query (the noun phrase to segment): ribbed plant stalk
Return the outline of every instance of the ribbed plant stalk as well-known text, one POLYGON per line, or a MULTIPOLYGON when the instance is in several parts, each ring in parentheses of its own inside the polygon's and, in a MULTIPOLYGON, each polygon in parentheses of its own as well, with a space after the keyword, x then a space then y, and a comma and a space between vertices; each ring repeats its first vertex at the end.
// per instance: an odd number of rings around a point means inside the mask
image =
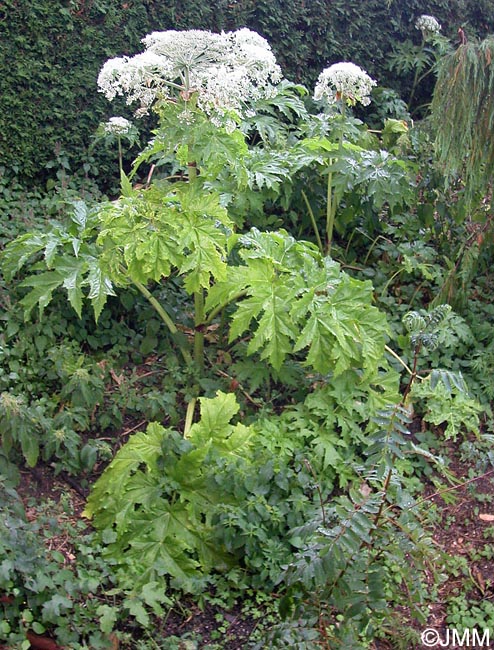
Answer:
MULTIPOLYGON (((146 286, 139 282, 133 280, 133 282, 136 287, 149 302, 153 307, 170 332, 173 338, 179 333, 178 330, 172 319, 163 307, 147 288, 146 286)), ((193 360, 189 350, 182 344, 178 342, 179 349, 186 364, 191 364, 193 360)))
POLYGON ((195 328, 194 337, 194 361, 198 368, 203 368, 204 364, 204 329, 203 331, 204 323, 204 291, 201 289, 194 293, 194 305, 195 309, 194 318, 194 324, 195 328))
POLYGON ((123 155, 122 144, 120 135, 117 135, 118 149, 118 156, 119 168, 120 178, 122 178, 123 172, 123 155))
POLYGON ((301 193, 302 196, 306 205, 317 242, 320 251, 323 256, 324 254, 324 248, 322 243, 314 213, 311 206, 307 196, 304 190, 302 190, 301 193))
MULTIPOLYGON (((328 172, 327 191, 326 222, 326 254, 330 257, 332 242, 336 209, 336 202, 333 195, 332 181, 333 175, 331 171, 328 172)), ((334 161, 330 158, 329 165, 331 166, 334 161)))
MULTIPOLYGON (((328 170, 327 193, 326 216, 326 254, 330 257, 332 244, 335 219, 337 204, 336 197, 333 191, 333 172, 328 170)), ((344 123, 346 108, 345 99, 342 95, 340 103, 341 108, 340 109, 342 124, 344 123)), ((343 129, 341 129, 339 137, 339 149, 341 150, 343 143, 343 129)), ((328 162, 330 167, 335 163, 336 159, 331 157, 328 162)))
MULTIPOLYGON (((203 329, 205 312, 204 311, 204 291, 202 288, 194 293, 194 325, 195 329, 194 336, 194 361, 198 368, 204 368, 204 333, 203 329)), ((187 166, 188 168, 188 173, 189 183, 195 182, 197 175, 197 169, 195 161, 190 161, 187 166)))
MULTIPOLYGON (((431 70, 426 71, 426 73, 419 77, 420 73, 418 65, 415 69, 413 81, 407 104, 407 110, 410 111, 411 106, 417 87, 420 82, 431 70)), ((425 47, 425 41, 422 37, 421 49, 423 50, 425 47)))
POLYGON ((197 402, 197 398, 193 397, 188 404, 187 407, 185 422, 184 427, 184 437, 187 438, 193 423, 195 407, 197 402))
MULTIPOLYGON (((424 71, 421 75, 420 72, 420 68, 416 67, 413 80, 412 85, 407 104, 407 110, 413 115, 417 113, 419 109, 429 105, 428 102, 419 106, 415 107, 413 111, 411 109, 413 100, 415 96, 416 91, 421 82, 435 70, 433 66, 424 71)), ((423 51, 425 48, 427 42, 423 38, 421 47, 423 51)))

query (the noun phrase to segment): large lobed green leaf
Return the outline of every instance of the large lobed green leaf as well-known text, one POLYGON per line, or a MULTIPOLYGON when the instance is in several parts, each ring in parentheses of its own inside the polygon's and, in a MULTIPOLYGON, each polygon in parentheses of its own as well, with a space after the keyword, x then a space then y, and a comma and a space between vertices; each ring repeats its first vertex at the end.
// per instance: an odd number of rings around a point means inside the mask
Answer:
POLYGON ((229 269, 228 277, 211 288, 206 303, 206 310, 213 313, 232 300, 237 299, 230 330, 230 342, 250 331, 248 353, 258 353, 278 370, 288 355, 304 355, 303 362, 319 372, 339 374, 352 367, 361 367, 367 373, 374 373, 382 361, 388 328, 384 314, 372 305, 372 287, 370 283, 357 280, 342 272, 338 264, 329 258, 323 258, 313 244, 297 241, 284 232, 262 233, 255 229, 239 239, 239 255, 244 264, 229 269))
MULTIPOLYGON (((215 398, 201 398, 201 419, 190 428, 187 440, 178 432, 163 428, 159 423, 151 423, 146 431, 134 434, 120 450, 93 487, 83 514, 93 519, 94 525, 103 532, 103 538, 108 544, 106 552, 117 562, 141 573, 148 572, 172 577, 185 588, 193 578, 199 576, 201 571, 224 567, 231 559, 224 550, 213 543, 211 519, 216 505, 223 502, 224 496, 211 490, 207 458, 213 451, 225 459, 246 456, 252 434, 251 429, 240 423, 232 424, 231 420, 240 409, 234 396, 219 391, 215 398)), ((145 575, 144 582, 149 581, 150 575, 145 575)))
POLYGON ((74 201, 72 210, 66 222, 57 224, 47 233, 26 233, 8 244, 1 258, 2 270, 8 280, 12 280, 15 275, 30 264, 31 273, 19 285, 30 289, 20 302, 24 309, 24 315, 27 320, 37 305, 40 317, 52 299, 54 292, 61 288, 66 291, 69 302, 80 317, 84 298, 90 299, 97 321, 109 295, 115 295, 110 278, 102 268, 100 250, 96 243, 96 236, 98 220, 95 211, 91 211, 83 201, 74 201))
POLYGON ((225 209, 221 206, 217 195, 207 191, 198 183, 175 183, 171 185, 162 182, 144 190, 138 190, 105 207, 101 212, 102 228, 98 241, 104 248, 103 261, 108 274, 124 283, 129 280, 145 284, 150 280, 160 282, 174 272, 184 275, 186 290, 192 293, 209 286, 212 279, 224 279, 226 272, 226 229, 231 225, 225 209))

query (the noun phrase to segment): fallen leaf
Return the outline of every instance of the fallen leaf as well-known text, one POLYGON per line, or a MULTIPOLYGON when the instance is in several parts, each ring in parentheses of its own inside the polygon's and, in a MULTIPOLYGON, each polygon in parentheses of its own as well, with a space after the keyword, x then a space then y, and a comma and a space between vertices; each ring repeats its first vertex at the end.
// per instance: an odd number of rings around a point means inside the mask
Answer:
POLYGON ((490 514, 479 514, 479 519, 483 521, 492 522, 494 521, 494 515, 490 514))
POLYGON ((54 640, 46 636, 38 635, 31 631, 27 631, 26 636, 29 641, 31 645, 32 650, 63 650, 54 640))
POLYGON ((482 574, 477 567, 473 567, 472 572, 474 578, 475 578, 477 585, 479 589, 484 596, 486 589, 486 587, 485 582, 482 574))
POLYGON ((369 485, 364 482, 360 487, 359 491, 365 498, 369 497, 370 493, 371 495, 372 490, 369 485))

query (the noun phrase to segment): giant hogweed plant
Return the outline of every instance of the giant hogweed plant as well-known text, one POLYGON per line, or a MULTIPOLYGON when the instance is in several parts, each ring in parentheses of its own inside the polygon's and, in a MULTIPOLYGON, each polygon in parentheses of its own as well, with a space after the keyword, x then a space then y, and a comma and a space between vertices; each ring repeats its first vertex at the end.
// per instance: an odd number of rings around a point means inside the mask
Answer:
MULTIPOLYGON (((230 324, 230 342, 248 334, 248 354, 258 354, 278 370, 289 356, 321 373, 341 373, 354 366, 372 374, 382 362, 387 328, 383 314, 372 306, 372 285, 348 277, 336 263, 308 242, 297 241, 284 231, 264 233, 254 229, 243 235, 236 234, 227 209, 229 198, 214 181, 225 167, 237 180, 236 192, 262 190, 270 178, 281 178, 288 170, 264 160, 256 169, 256 153, 252 153, 236 124, 253 114, 248 102, 267 101, 276 96, 280 73, 267 42, 247 29, 217 36, 206 32, 154 33, 145 38, 146 50, 141 55, 108 60, 98 77, 99 86, 110 100, 119 93, 140 104, 138 111, 156 110, 160 121, 155 137, 136 164, 146 161, 161 165, 172 157, 174 171, 167 177, 149 178, 145 185, 133 187, 122 169, 122 196, 114 201, 90 207, 78 200, 68 223, 55 225, 48 233, 25 234, 7 246, 3 259, 4 272, 9 279, 29 264, 31 271, 21 284, 29 290, 22 300, 27 318, 37 305, 41 314, 57 289, 64 289, 73 308, 81 315, 84 299, 90 300, 97 320, 106 301, 120 287, 132 284, 152 303, 187 364, 204 367, 204 331, 219 315, 225 316, 230 324), (194 325, 193 343, 187 339, 166 304, 154 298, 152 284, 165 290, 170 279, 178 277, 190 299, 194 325)), ((289 98, 290 112, 302 111, 292 94, 289 98)), ((195 400, 190 401, 186 431, 192 422, 195 400)), ((294 165, 303 165, 301 153, 294 165)))
MULTIPOLYGON (((200 398, 200 419, 194 423, 195 399, 190 400, 182 432, 155 423, 130 438, 95 485, 85 510, 102 534, 108 556, 126 570, 129 582, 159 616, 168 597, 163 588, 165 576, 169 585, 199 594, 215 571, 229 572, 234 580, 247 573, 274 585, 284 565, 293 564, 296 584, 310 585, 316 571, 317 583, 358 627, 358 634, 368 633, 373 611, 385 608, 386 584, 392 562, 403 565, 409 556, 421 561, 423 534, 413 518, 399 520, 393 502, 408 502, 405 490, 392 487, 400 480, 392 461, 401 457, 407 414, 398 403, 398 375, 391 372, 385 354, 388 329, 385 317, 373 306, 372 285, 351 277, 315 244, 297 240, 285 231, 237 233, 228 212, 228 196, 214 180, 220 165, 238 175, 238 193, 244 184, 262 189, 267 164, 254 174, 245 161, 253 158, 237 125, 250 91, 256 100, 259 87, 266 86, 265 100, 273 93, 278 72, 264 40, 245 30, 218 38, 208 35, 150 35, 144 56, 114 60, 104 67, 99 83, 107 94, 122 92, 148 109, 154 101, 161 122, 155 138, 139 161, 174 161, 170 177, 149 178, 144 186, 134 188, 122 170, 122 196, 115 201, 91 207, 76 201, 71 219, 48 232, 24 235, 8 245, 3 257, 4 272, 11 278, 30 263, 32 272, 21 282, 28 290, 22 301, 27 318, 37 305, 41 314, 59 288, 66 291, 69 302, 80 315, 85 299, 91 302, 97 319, 107 299, 120 287, 132 284, 152 303, 187 365, 194 364, 205 375, 205 330, 221 316, 228 324, 229 344, 245 338, 248 351, 278 371, 289 358, 305 367, 316 385, 300 410, 295 409, 272 428, 275 418, 246 425, 234 420, 240 409, 233 395, 219 392, 214 399, 200 398), (171 278, 180 280, 194 316, 194 335, 189 341, 171 309, 151 292, 154 284, 164 296, 171 278), (368 487, 335 501, 334 514, 327 511, 325 502, 339 477, 341 463, 349 461, 368 487), (221 65, 226 40, 243 52, 246 78, 221 65), (223 91, 230 81, 240 85, 232 105, 225 102, 223 91), (312 504, 314 471, 320 473, 319 503, 312 504), (356 462, 364 449, 372 460, 361 470, 356 462), (302 528, 308 519, 317 524, 307 539, 302 528), (176 43, 186 43, 179 58, 176 43), (265 63, 269 72, 255 73, 265 63), (300 562, 292 557, 298 547, 300 562)), ((341 484, 353 479, 348 471, 341 484)), ((409 369, 414 382, 417 369, 409 369)))
MULTIPOLYGON (((337 103, 340 107, 341 115, 344 116, 346 106, 354 106, 357 102, 367 106, 370 102, 370 94, 372 87, 376 85, 376 81, 369 76, 364 70, 352 63, 343 62, 335 64, 323 70, 319 76, 314 91, 314 100, 320 100, 325 99, 329 105, 337 103)), ((330 147, 329 150, 333 149, 336 158, 329 158, 328 163, 327 198, 325 234, 326 243, 325 249, 330 255, 333 235, 334 222, 337 204, 337 198, 333 182, 333 173, 332 164, 342 155, 338 150, 334 151, 334 147, 330 147)), ((343 129, 339 138, 339 149, 343 149, 343 129)), ((322 246, 316 225, 314 222, 315 231, 320 248, 322 246)), ((327 147, 322 146, 323 151, 327 147)), ((308 201, 305 197, 309 209, 308 201)))
POLYGON ((442 58, 450 51, 451 46, 447 38, 441 35, 441 25, 433 15, 420 15, 415 22, 415 29, 421 33, 421 40, 420 44, 415 44, 409 39, 395 46, 395 51, 389 56, 389 69, 395 71, 400 75, 413 75, 410 86, 410 92, 407 104, 408 110, 414 113, 427 107, 427 105, 414 106, 414 101, 423 81, 431 74, 436 74, 442 58))

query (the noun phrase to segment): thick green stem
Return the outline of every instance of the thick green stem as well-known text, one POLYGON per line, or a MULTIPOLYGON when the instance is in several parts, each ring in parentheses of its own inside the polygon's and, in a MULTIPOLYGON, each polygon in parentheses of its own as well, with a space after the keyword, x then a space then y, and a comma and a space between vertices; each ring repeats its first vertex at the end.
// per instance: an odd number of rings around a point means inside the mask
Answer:
MULTIPOLYGON (((333 234, 335 214, 336 210, 336 203, 334 199, 332 188, 332 172, 328 172, 327 195, 326 222, 326 251, 327 255, 331 255, 331 250, 333 234)), ((332 166, 333 161, 331 160, 329 162, 332 166)))
MULTIPOLYGON (((335 193, 333 191, 333 175, 332 171, 328 171, 327 194, 326 221, 326 252, 329 257, 331 255, 331 251, 337 204, 335 193)), ((339 136, 339 151, 338 155, 341 156, 344 139, 344 123, 346 108, 345 98, 342 97, 340 109, 341 115, 341 130, 339 136)), ((331 167, 335 161, 335 159, 329 159, 329 167, 331 167)))
POLYGON ((197 366, 201 369, 204 365, 204 333, 203 329, 204 325, 204 293, 202 289, 194 293, 194 304, 195 308, 194 321, 195 328, 194 339, 194 360, 197 366))
POLYGON ((121 139, 118 135, 117 139, 118 141, 118 149, 119 165, 119 169, 120 177, 122 177, 123 171, 123 155, 121 139))
POLYGON ((189 182, 193 182, 196 179, 197 175, 197 167, 195 162, 188 162, 187 166, 188 172, 188 176, 189 182))
POLYGON ((407 110, 410 111, 412 101, 415 94, 416 89, 418 85, 418 69, 416 69, 414 76, 413 83, 412 81, 412 86, 409 97, 407 105, 407 110))
POLYGON ((307 196, 304 190, 302 190, 301 193, 304 200, 305 201, 312 225, 320 252, 324 255, 324 249, 319 232, 314 214, 312 208, 310 204, 307 196))
POLYGON ((241 298, 249 294, 248 293, 247 290, 243 290, 233 296, 227 301, 223 303, 210 312, 207 318, 205 318, 204 323, 205 325, 209 325, 219 313, 223 311, 227 306, 240 298, 241 298))
MULTIPOLYGON (((179 333, 175 324, 169 315, 163 307, 147 288, 146 286, 139 282, 133 281, 135 285, 142 294, 149 302, 153 307, 167 327, 174 338, 179 333)), ((178 345, 185 362, 188 364, 192 364, 192 357, 188 349, 181 344, 179 342, 178 345)))
MULTIPOLYGON (((202 288, 194 293, 194 306, 195 310, 194 317, 194 324, 195 328, 194 339, 194 360, 198 368, 202 368, 204 365, 204 333, 203 331, 205 315, 204 308, 204 292, 202 288)), ((197 167, 195 161, 189 161, 187 165, 189 182, 191 183, 195 181, 197 177, 197 167)))
MULTIPOLYGON (((413 98, 414 98, 417 88, 421 81, 431 73, 432 69, 427 69, 424 73, 420 75, 420 71, 417 66, 415 69, 414 77, 407 105, 407 110, 410 111, 413 98)), ((422 52, 425 48, 425 41, 426 40, 422 39, 422 52)))

